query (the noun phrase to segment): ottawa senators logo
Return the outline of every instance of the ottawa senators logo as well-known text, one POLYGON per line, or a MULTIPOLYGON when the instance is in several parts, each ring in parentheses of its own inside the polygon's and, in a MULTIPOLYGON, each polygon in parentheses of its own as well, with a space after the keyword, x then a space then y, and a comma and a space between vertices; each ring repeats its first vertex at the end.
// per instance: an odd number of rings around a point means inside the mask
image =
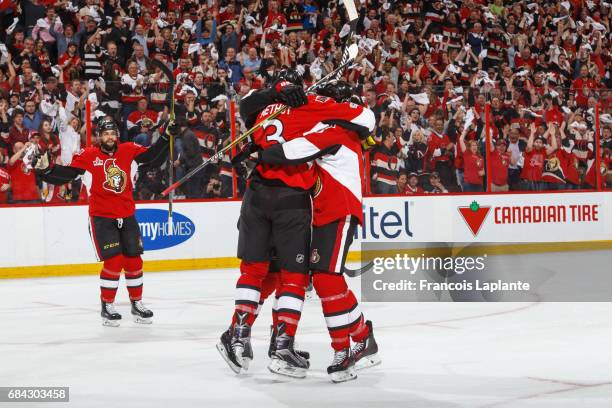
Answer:
POLYGON ((545 168, 547 172, 554 172, 560 169, 560 160, 556 157, 552 157, 552 158, 547 159, 545 168))
POLYGON ((106 176, 106 180, 103 184, 103 188, 107 190, 118 194, 122 193, 125 189, 127 182, 127 177, 126 173, 115 164, 115 159, 107 159, 104 164, 104 168, 106 176))

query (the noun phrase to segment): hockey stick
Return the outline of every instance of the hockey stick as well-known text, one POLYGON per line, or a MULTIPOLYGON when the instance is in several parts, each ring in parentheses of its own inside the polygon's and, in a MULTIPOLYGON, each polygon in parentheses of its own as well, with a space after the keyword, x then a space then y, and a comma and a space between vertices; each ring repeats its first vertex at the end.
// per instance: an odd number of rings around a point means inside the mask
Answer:
MULTIPOLYGON (((282 108, 256 124, 229 144, 222 148, 209 158, 183 176, 183 177, 165 189, 161 194, 162 196, 166 196, 184 183, 209 164, 214 160, 221 160, 224 154, 229 151, 252 134, 262 126, 271 120, 277 117, 287 109, 287 106, 283 106, 282 108)), ((313 92, 324 84, 333 79, 338 72, 346 68, 356 57, 358 53, 358 47, 354 44, 349 47, 349 56, 348 60, 311 86, 306 91, 307 94, 313 92)))
MULTIPOLYGON (((172 72, 163 62, 153 58, 152 63, 159 68, 168 79, 170 86, 166 100, 170 99, 170 105, 169 120, 164 129, 167 134, 168 128, 171 124, 174 124, 175 118, 175 80, 172 72)), ((174 181, 173 154, 173 139, 172 135, 168 134, 169 140, 169 152, 168 175, 168 179, 169 185, 172 185, 174 181)), ((167 235, 173 235, 173 200, 174 194, 168 194, 168 231, 167 235)))
POLYGON ((366 265, 356 269, 350 269, 345 267, 344 266, 343 271, 347 276, 352 277, 358 277, 372 269, 374 265, 373 261, 372 261, 367 264, 366 265))
MULTIPOLYGON (((350 57, 349 53, 349 49, 351 44, 352 38, 355 32, 358 19, 358 13, 355 5, 354 0, 341 0, 346 9, 349 22, 350 30, 346 39, 345 46, 341 60, 340 65, 346 64, 350 57)), ((340 70, 333 79, 339 80, 342 74, 340 70)))

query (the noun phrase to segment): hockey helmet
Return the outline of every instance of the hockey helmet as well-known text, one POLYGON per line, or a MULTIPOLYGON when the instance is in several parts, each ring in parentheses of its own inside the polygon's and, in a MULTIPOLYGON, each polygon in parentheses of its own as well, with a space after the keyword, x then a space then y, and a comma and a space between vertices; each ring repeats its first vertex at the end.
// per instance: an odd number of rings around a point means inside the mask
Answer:
POLYGON ((341 80, 332 80, 316 90, 317 94, 333 98, 337 102, 346 102, 351 101, 351 97, 353 96, 353 89, 350 84, 345 81, 341 80))
POLYGON ((103 132, 108 130, 112 130, 116 132, 117 138, 119 135, 119 131, 118 127, 114 121, 112 119, 108 118, 102 118, 97 125, 97 136, 101 136, 103 132))
POLYGON ((272 79, 272 83, 275 83, 279 81, 286 81, 291 83, 295 85, 303 86, 303 78, 296 69, 285 68, 274 72, 272 79))

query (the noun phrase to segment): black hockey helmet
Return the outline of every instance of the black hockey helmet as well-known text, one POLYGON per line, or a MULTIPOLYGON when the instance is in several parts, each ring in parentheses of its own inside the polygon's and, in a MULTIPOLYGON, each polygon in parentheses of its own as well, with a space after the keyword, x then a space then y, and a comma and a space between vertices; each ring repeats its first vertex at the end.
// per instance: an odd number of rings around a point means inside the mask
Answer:
POLYGON ((105 131, 110 130, 114 130, 116 133, 118 138, 119 134, 119 130, 117 125, 112 119, 108 118, 102 118, 98 123, 96 129, 98 137, 99 136, 105 131))
POLYGON ((303 79, 297 70, 289 68, 285 68, 274 72, 272 79, 272 83, 275 83, 279 81, 286 81, 291 83, 295 85, 303 86, 303 79))
POLYGON ((332 80, 321 87, 316 90, 317 94, 333 98, 337 102, 345 102, 352 101, 351 97, 353 96, 353 89, 350 84, 345 81, 341 80, 332 80))

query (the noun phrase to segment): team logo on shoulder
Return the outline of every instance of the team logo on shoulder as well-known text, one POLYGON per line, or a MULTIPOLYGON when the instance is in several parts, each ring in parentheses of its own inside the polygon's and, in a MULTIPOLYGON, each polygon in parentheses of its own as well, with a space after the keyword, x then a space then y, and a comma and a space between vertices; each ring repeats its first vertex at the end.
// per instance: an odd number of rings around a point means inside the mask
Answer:
POLYGON ((312 191, 313 198, 315 198, 321 193, 323 186, 322 187, 322 182, 320 177, 317 177, 315 184, 312 191))
POLYGON ((93 165, 94 167, 101 166, 105 163, 100 159, 100 158, 96 157, 97 158, 93 161, 93 165))
POLYGON ((320 256, 318 253, 318 249, 313 249, 311 255, 310 263, 315 264, 319 262, 320 260, 320 256))
POLYGON ((103 188, 107 190, 118 194, 123 192, 127 184, 127 176, 125 172, 116 165, 115 160, 117 159, 107 159, 104 163, 104 168, 106 176, 106 180, 103 184, 103 188))

